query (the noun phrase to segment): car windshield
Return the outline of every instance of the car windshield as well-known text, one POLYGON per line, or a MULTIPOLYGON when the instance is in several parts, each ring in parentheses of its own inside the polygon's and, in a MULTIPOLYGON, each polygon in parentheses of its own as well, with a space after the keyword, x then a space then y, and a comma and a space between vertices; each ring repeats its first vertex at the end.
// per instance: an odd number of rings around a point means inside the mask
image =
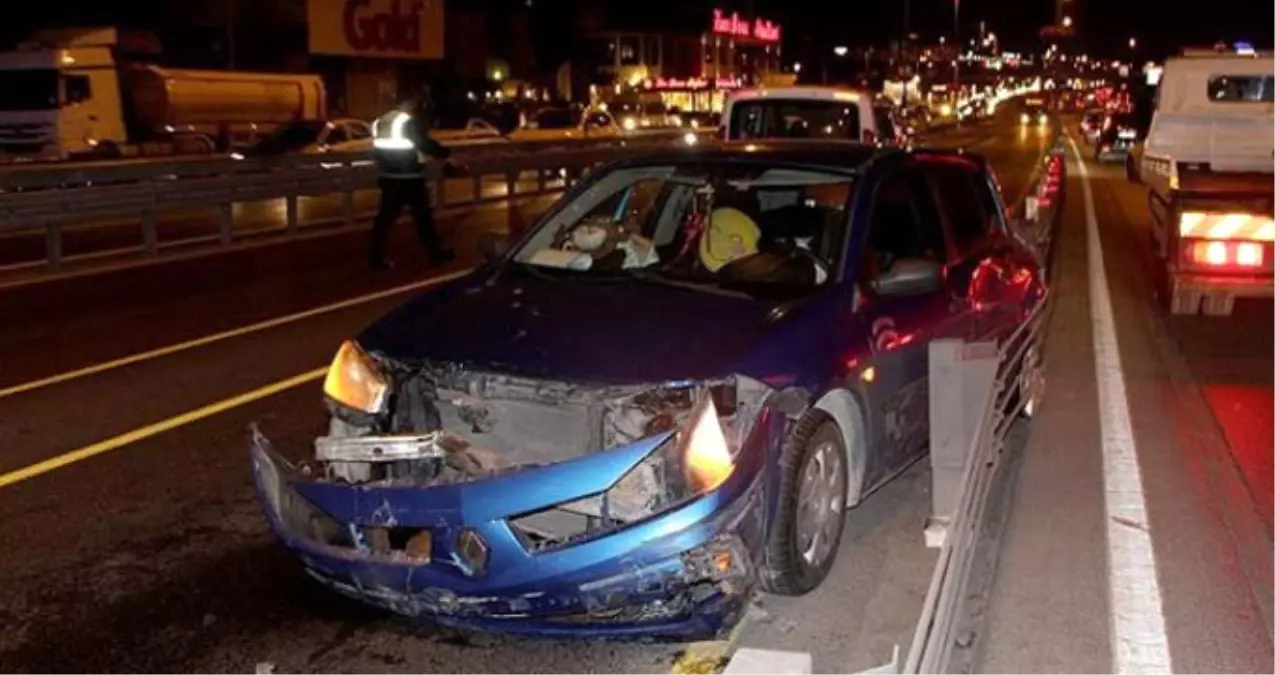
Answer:
POLYGON ((0 92, 4 92, 0 99, 0 110, 10 111, 51 110, 59 108, 59 78, 58 71, 49 69, 43 70, 18 70, 0 71, 0 92))
POLYGON ((839 172, 762 163, 722 162, 653 165, 621 168, 599 176, 545 220, 513 255, 515 264, 569 279, 633 279, 710 290, 748 293, 814 289, 828 281, 837 267, 845 236, 846 208, 852 194, 853 176, 839 172))
POLYGON ((732 106, 730 124, 732 138, 740 139, 789 138, 833 138, 858 140, 860 136, 859 107, 857 103, 834 100, 767 100, 741 101, 732 106))

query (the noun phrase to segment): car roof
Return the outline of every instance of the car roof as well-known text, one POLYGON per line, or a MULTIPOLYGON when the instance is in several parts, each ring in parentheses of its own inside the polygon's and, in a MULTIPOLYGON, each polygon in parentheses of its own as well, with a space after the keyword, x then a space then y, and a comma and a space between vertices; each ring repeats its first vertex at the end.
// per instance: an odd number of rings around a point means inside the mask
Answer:
POLYGON ((815 166, 836 171, 857 172, 878 155, 898 151, 850 141, 806 140, 766 140, 752 141, 733 141, 691 149, 683 148, 648 152, 620 161, 620 165, 644 165, 664 163, 713 162, 771 162, 785 164, 815 166))
POLYGON ((750 100, 765 98, 799 99, 816 100, 843 100, 857 103, 865 101, 872 102, 874 97, 871 93, 862 90, 845 87, 813 86, 792 86, 788 87, 767 87, 736 90, 731 96, 731 101, 750 100))

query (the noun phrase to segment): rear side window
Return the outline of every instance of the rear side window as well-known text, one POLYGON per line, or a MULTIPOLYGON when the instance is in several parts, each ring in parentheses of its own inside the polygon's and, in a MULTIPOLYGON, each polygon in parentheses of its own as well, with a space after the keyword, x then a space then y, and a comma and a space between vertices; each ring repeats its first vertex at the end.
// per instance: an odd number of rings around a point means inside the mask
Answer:
POLYGON ((860 140, 860 126, 859 107, 857 103, 831 100, 746 100, 737 102, 731 107, 729 125, 732 139, 799 138, 831 138, 860 140))
POLYGON ((1209 78, 1208 85, 1208 91, 1209 99, 1216 102, 1270 102, 1275 101, 1275 77, 1268 75, 1216 75, 1209 78))
POLYGON ((859 280, 869 282, 886 273, 897 260, 922 258, 942 263, 946 261, 946 243, 936 207, 925 179, 915 168, 906 168, 884 179, 874 193, 866 244, 860 261, 859 280))
MULTIPOLYGON (((926 166, 925 170, 937 193, 940 208, 950 226, 953 242, 960 253, 965 253, 976 247, 984 239, 992 219, 986 209, 987 197, 979 192, 979 173, 962 163, 936 162, 926 166)), ((986 191, 985 181, 982 191, 986 191)))

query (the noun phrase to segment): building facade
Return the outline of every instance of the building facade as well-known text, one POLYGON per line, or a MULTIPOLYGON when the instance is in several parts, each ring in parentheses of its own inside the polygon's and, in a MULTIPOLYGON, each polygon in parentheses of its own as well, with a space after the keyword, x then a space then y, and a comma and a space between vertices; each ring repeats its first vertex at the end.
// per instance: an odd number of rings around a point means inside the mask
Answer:
POLYGON ((726 92, 734 88, 767 84, 783 76, 782 57, 782 28, 777 24, 762 17, 745 17, 736 12, 713 9, 695 30, 593 30, 585 35, 581 51, 592 79, 591 97, 596 101, 631 98, 660 99, 668 106, 687 111, 720 111, 726 92))

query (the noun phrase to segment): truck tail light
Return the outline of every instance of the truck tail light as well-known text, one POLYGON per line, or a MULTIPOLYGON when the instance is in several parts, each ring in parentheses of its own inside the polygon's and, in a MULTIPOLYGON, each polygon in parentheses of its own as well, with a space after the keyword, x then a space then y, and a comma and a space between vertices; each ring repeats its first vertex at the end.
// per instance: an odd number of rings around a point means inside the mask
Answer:
POLYGON ((1191 239, 1184 242, 1184 262, 1192 266, 1217 270, 1247 271, 1257 271, 1266 266, 1267 257, 1264 243, 1249 241, 1232 241, 1201 239, 1191 239))

